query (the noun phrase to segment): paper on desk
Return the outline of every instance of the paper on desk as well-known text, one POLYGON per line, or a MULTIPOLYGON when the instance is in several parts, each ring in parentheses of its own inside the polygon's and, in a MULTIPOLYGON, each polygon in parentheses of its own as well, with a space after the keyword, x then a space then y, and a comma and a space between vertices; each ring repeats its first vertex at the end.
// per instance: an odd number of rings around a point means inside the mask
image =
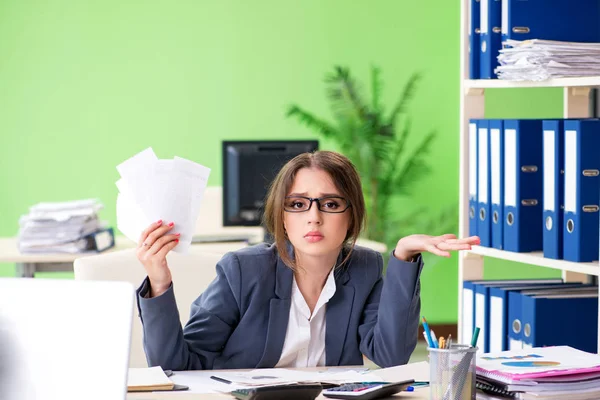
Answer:
POLYGON ((122 233, 133 241, 137 242, 142 232, 153 222, 162 220, 166 223, 174 222, 174 228, 168 233, 180 233, 179 243, 173 250, 177 252, 186 253, 190 247, 203 196, 211 169, 179 157, 170 160, 158 159, 150 147, 116 166, 122 177, 116 184, 119 189, 119 194, 117 198, 117 227, 122 233))
POLYGON ((158 367, 142 368, 128 368, 127 384, 128 388, 153 387, 172 386, 173 382, 168 378, 161 367, 157 366, 158 367))
POLYGON ((302 382, 344 383, 349 382, 380 381, 383 379, 377 373, 369 372, 361 372, 345 369, 341 371, 336 371, 332 369, 324 371, 303 371, 278 368, 272 369, 260 369, 244 372, 227 372, 215 373, 218 377, 226 379, 237 385, 245 385, 249 387, 302 382))

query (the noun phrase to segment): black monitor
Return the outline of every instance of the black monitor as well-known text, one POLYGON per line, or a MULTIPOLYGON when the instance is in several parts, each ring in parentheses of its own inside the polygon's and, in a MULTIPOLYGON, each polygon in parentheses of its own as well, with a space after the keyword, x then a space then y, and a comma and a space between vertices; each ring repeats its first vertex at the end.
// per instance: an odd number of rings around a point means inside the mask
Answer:
POLYGON ((285 163, 299 154, 318 150, 318 141, 308 140, 304 141, 222 141, 223 179, 223 226, 261 226, 265 199, 269 186, 281 168, 285 163))

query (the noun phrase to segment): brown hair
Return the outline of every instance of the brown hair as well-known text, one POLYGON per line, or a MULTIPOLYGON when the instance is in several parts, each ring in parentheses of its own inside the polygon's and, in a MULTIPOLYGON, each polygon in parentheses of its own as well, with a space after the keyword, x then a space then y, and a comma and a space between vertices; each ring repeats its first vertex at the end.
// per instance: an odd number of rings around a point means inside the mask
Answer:
POLYGON ((287 248, 287 238, 285 232, 283 220, 284 216, 284 200, 292 186, 297 172, 304 168, 316 168, 328 173, 342 196, 348 200, 351 205, 346 212, 351 212, 349 227, 344 244, 349 250, 341 265, 347 261, 359 235, 365 223, 365 204, 359 175, 351 161, 341 154, 330 151, 317 151, 313 153, 304 153, 297 156, 285 164, 279 172, 272 183, 267 194, 264 217, 264 223, 268 232, 274 237, 275 245, 284 263, 293 269, 297 269, 297 264, 291 257, 287 248))

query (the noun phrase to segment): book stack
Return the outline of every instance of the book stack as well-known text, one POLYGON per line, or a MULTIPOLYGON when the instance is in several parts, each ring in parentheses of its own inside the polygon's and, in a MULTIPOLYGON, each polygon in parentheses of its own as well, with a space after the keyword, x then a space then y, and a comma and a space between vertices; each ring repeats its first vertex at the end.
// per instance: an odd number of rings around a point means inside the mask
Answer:
POLYGON ((477 382, 476 387, 483 392, 507 398, 513 398, 525 400, 548 400, 559 399, 580 400, 596 399, 600 398, 600 355, 585 352, 566 346, 555 346, 557 347, 535 348, 523 350, 483 354, 477 358, 477 382))

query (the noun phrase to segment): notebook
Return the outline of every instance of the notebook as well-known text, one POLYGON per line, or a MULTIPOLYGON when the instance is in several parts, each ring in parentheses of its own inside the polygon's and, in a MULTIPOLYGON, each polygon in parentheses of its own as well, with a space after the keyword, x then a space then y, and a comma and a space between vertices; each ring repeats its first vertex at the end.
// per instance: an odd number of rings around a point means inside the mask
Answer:
POLYGON ((174 383, 169 379, 160 366, 148 368, 129 368, 127 387, 128 392, 153 391, 172 390, 174 387, 174 383))
POLYGON ((486 378, 507 384, 516 383, 526 380, 543 379, 550 381, 554 378, 562 377, 569 375, 591 373, 600 371, 600 355, 581 351, 568 346, 555 346, 553 347, 536 348, 481 354, 477 359, 477 374, 486 378))

